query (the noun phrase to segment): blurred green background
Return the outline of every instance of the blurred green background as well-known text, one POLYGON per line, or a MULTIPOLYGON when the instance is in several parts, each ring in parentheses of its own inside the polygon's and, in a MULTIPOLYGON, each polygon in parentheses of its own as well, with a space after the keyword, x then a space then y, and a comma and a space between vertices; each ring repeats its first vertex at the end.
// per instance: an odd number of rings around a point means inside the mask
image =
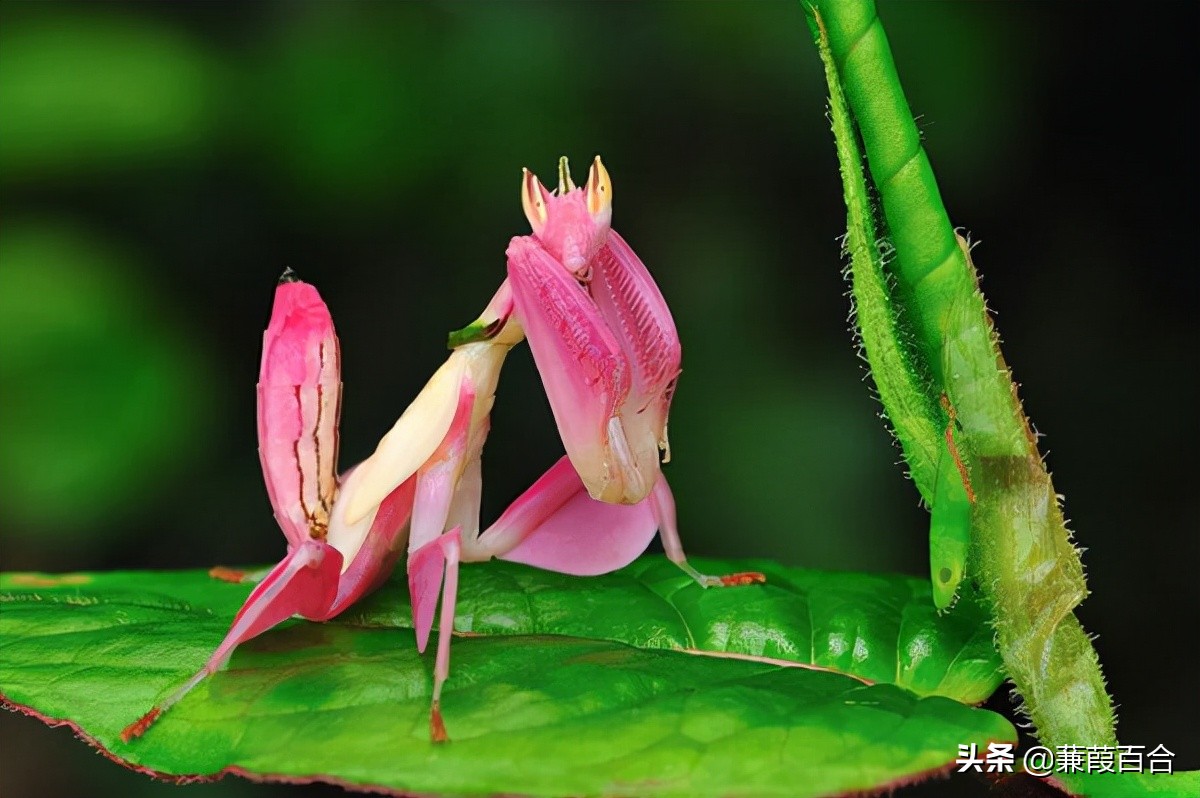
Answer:
MULTIPOLYGON (((581 180, 589 157, 601 152, 615 182, 615 225, 647 262, 671 305, 684 343, 684 372, 672 412, 673 482, 686 546, 693 554, 766 557, 815 568, 925 572, 927 517, 901 471, 850 338, 838 243, 845 219, 819 64, 798 3, 332 3, 4 4, 0 12, 0 475, 4 498, 0 568, 45 570, 196 567, 275 561, 282 552, 256 458, 254 381, 275 278, 286 265, 317 285, 334 313, 344 355, 343 467, 363 458, 445 356, 444 333, 473 319, 503 276, 507 239, 528 232, 517 198, 522 165, 553 181, 556 156, 569 154, 581 180)), ((1152 35, 1129 25, 1130 6, 880 2, 881 13, 953 219, 983 242, 974 255, 1028 411, 1041 432, 1095 592, 1082 608, 1118 704, 1122 742, 1168 746, 1180 766, 1200 767, 1189 643, 1200 623, 1195 584, 1198 547, 1196 381, 1195 146, 1176 114, 1197 105, 1196 6, 1164 6, 1152 35)), ((300 790, 234 782, 174 789, 107 764, 65 733, 4 713, 0 718, 0 791, 5 795, 262 795, 300 790)), ((550 465, 562 450, 527 349, 509 358, 486 452, 485 522, 550 465)))

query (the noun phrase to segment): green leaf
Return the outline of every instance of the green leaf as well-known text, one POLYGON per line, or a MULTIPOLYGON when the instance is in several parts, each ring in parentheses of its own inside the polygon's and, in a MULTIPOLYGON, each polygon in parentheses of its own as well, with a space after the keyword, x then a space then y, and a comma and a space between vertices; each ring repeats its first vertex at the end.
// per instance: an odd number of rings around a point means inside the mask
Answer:
POLYGON ((332 623, 291 622, 239 647, 228 668, 200 685, 138 741, 120 743, 120 729, 196 670, 220 640, 250 587, 215 581, 202 572, 0 575, 0 691, 7 702, 49 721, 70 723, 121 762, 166 776, 215 776, 229 772, 433 793, 818 796, 884 787, 949 765, 961 744, 1016 740, 1006 719, 940 696, 922 697, 891 684, 865 685, 851 676, 759 660, 698 656, 670 649, 683 646, 838 664, 930 689, 979 694, 996 686, 996 660, 979 646, 978 619, 958 612, 939 618, 931 605, 928 584, 902 577, 812 573, 756 563, 703 563, 712 570, 759 568, 768 574, 768 585, 703 591, 658 556, 608 576, 583 580, 503 563, 464 566, 456 628, 472 635, 456 639, 442 707, 452 742, 438 747, 428 742, 428 706, 433 657, 416 653, 410 619, 400 579, 332 623))
POLYGON ((1054 781, 1059 782, 1072 795, 1081 798, 1140 798, 1144 796, 1159 796, 1166 798, 1200 795, 1200 770, 1172 773, 1078 773, 1056 777, 1054 781))
MULTIPOLYGON (((551 634, 616 641, 643 648, 691 649, 788 660, 835 670, 875 682, 891 682, 921 695, 941 695, 967 703, 982 703, 1003 680, 1003 672, 983 606, 965 604, 961 611, 940 619, 931 602, 929 582, 904 577, 791 569, 761 561, 743 562, 697 560, 710 574, 759 569, 767 575, 767 585, 742 589, 702 590, 665 557, 646 557, 616 573, 583 579, 501 562, 463 569, 455 623, 456 632, 495 635, 551 634)), ((411 627, 411 612, 406 590, 398 587, 378 592, 344 616, 357 623, 411 627)))

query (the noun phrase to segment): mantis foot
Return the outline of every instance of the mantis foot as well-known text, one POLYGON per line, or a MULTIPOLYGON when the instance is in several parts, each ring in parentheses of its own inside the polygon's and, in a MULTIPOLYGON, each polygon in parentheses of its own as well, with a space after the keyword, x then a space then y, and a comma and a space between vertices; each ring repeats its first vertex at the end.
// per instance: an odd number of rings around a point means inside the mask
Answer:
POLYGON ((210 577, 218 580, 236 584, 242 582, 245 578, 247 574, 243 571, 223 566, 215 566, 208 571, 210 577))
POLYGON ((134 739, 143 735, 162 713, 162 709, 155 707, 133 723, 128 726, 121 732, 120 737, 121 741, 125 743, 129 743, 134 739))
POLYGON ((693 579, 702 587, 706 588, 713 587, 724 587, 739 586, 766 583, 766 576, 759 572, 742 572, 725 575, 709 575, 699 572, 688 563, 686 559, 675 560, 676 565, 693 579))
POLYGON ((445 727, 443 718, 440 709, 440 702, 436 700, 431 704, 430 721, 430 738, 432 743, 446 743, 450 741, 445 727))
POLYGON ((721 586, 740 586, 754 584, 762 584, 766 582, 766 576, 760 572, 739 572, 718 577, 721 586))
POLYGON ((235 584, 258 584, 269 574, 271 569, 262 569, 255 571, 245 571, 224 566, 215 566, 207 572, 211 578, 235 584))

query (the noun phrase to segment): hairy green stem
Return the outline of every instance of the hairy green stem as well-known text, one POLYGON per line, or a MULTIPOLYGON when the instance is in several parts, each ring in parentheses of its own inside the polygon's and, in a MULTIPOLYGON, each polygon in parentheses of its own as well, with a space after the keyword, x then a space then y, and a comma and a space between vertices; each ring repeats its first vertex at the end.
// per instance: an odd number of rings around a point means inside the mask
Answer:
POLYGON ((894 435, 900 444, 910 474, 932 516, 930 530, 930 571, 936 607, 944 610, 953 604, 965 572, 969 546, 970 506, 944 433, 950 417, 935 398, 938 392, 929 367, 891 295, 893 279, 887 274, 885 245, 877 233, 871 191, 865 173, 854 127, 825 36, 817 37, 830 91, 830 118, 841 168, 848 227, 843 251, 850 257, 846 275, 851 281, 852 312, 862 349, 894 435))
POLYGON ((937 403, 929 400, 934 386, 926 364, 911 344, 911 335, 904 328, 892 298, 885 266, 885 251, 877 234, 869 186, 862 169, 862 159, 852 120, 827 46, 819 39, 830 92, 830 114, 841 171, 847 215, 847 231, 843 250, 851 259, 847 268, 853 301, 853 317, 870 371, 893 431, 901 445, 910 474, 926 504, 932 507, 938 467, 940 432, 946 422, 937 403))
MULTIPOLYGON (((858 320, 876 384, 919 488, 929 483, 930 426, 944 416, 928 414, 942 396, 956 417, 954 462, 964 471, 964 491, 971 495, 971 563, 992 610, 1000 653, 1042 741, 1049 745, 1115 745, 1115 720, 1094 649, 1072 612, 1087 594, 1082 565, 1065 526, 1056 495, 998 345, 967 246, 952 227, 900 83, 885 34, 871 0, 820 0, 806 8, 825 61, 850 224, 848 239, 858 320), (895 255, 889 260, 879 256, 884 250, 865 211, 868 187, 862 173, 853 122, 862 138, 871 182, 879 196, 882 223, 895 255), (898 420, 913 417, 913 408, 923 408, 920 422, 904 433, 898 420), (904 377, 892 373, 898 366, 908 371, 904 377)), ((950 501, 951 508, 963 506, 960 496, 950 501)))

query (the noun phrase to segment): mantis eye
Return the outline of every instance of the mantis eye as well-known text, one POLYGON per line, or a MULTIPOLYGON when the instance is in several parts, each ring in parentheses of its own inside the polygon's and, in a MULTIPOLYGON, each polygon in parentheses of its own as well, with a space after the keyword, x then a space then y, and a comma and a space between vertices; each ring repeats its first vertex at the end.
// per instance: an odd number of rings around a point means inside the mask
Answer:
POLYGON ((527 169, 523 169, 523 177, 521 197, 523 210, 535 233, 540 233, 546 223, 548 217, 547 206, 548 193, 534 174, 527 169))
POLYGON ((585 187, 586 198, 588 210, 594 217, 611 211, 612 189, 610 177, 599 156, 596 156, 590 168, 588 180, 585 187))

